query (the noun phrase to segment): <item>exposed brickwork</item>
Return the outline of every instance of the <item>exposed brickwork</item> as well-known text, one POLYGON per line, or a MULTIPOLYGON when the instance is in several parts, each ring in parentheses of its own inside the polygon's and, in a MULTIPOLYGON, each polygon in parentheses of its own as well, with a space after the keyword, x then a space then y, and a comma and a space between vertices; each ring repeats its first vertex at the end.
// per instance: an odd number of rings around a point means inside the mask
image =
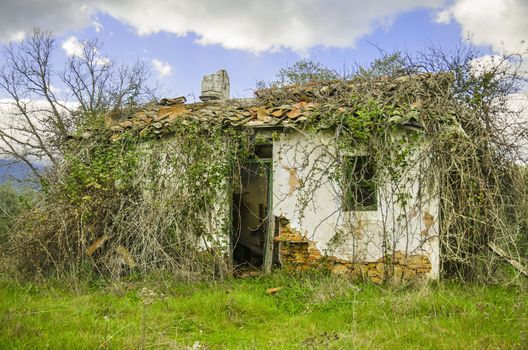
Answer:
POLYGON ((402 251, 397 251, 392 254, 372 262, 354 261, 339 259, 333 256, 324 256, 317 248, 315 242, 310 240, 299 232, 291 228, 289 221, 285 218, 281 217, 279 220, 279 235, 275 237, 275 241, 279 242, 279 255, 281 263, 284 267, 289 268, 304 269, 312 267, 325 267, 334 273, 339 274, 348 274, 355 277, 367 279, 375 283, 380 283, 386 280, 390 279, 397 282, 406 281, 422 278, 433 269, 428 257, 424 255, 405 255, 402 251))

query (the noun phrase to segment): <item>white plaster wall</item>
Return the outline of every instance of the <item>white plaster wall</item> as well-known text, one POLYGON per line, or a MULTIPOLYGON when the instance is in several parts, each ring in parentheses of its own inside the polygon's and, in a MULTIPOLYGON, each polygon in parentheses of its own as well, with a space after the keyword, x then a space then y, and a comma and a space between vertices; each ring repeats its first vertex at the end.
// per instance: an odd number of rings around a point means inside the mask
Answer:
MULTIPOLYGON (((145 202, 155 202, 161 196, 170 196, 171 192, 177 192, 181 195, 186 192, 186 184, 180 177, 181 173, 186 171, 185 168, 176 169, 174 159, 170 158, 180 156, 178 140, 173 138, 169 138, 164 140, 155 142, 155 144, 147 143, 140 145, 142 151, 144 152, 141 163, 141 171, 146 174, 150 174, 151 177, 146 176, 137 186, 141 186, 143 198, 145 202), (152 186, 158 187, 156 193, 153 192, 152 186)), ((226 225, 229 225, 231 217, 232 193, 229 180, 227 178, 219 186, 213 189, 218 198, 209 210, 202 217, 208 236, 197 237, 194 235, 189 235, 189 239, 193 239, 193 242, 199 250, 203 251, 213 248, 225 254, 229 254, 230 238, 226 231, 226 225)), ((215 160, 227 166, 228 162, 227 158, 220 157, 215 160)), ((165 199, 170 201, 170 197, 165 199)))
MULTIPOLYGON (((329 178, 325 171, 335 166, 333 148, 334 134, 331 130, 309 135, 291 131, 280 135, 274 143, 273 152, 274 169, 273 176, 273 215, 289 218, 292 228, 301 232, 309 239, 315 241, 321 253, 352 261, 373 261, 383 257, 383 240, 395 250, 400 250, 410 255, 414 254, 427 255, 431 261, 433 268, 429 277, 436 278, 439 273, 439 245, 437 236, 439 231, 439 204, 433 189, 427 189, 426 184, 420 183, 419 170, 426 162, 414 159, 413 166, 405 175, 399 186, 389 182, 379 185, 377 210, 369 211, 342 212, 340 208, 341 190, 337 182, 329 178), (396 189, 406 191, 411 194, 409 202, 405 207, 395 204, 394 197, 396 189), (424 216, 428 212, 433 219, 427 222, 431 224, 427 232, 424 216), (335 233, 340 232, 337 239, 335 233), (420 190, 423 195, 418 196, 420 190)), ((424 153, 417 149, 415 159, 424 153)))

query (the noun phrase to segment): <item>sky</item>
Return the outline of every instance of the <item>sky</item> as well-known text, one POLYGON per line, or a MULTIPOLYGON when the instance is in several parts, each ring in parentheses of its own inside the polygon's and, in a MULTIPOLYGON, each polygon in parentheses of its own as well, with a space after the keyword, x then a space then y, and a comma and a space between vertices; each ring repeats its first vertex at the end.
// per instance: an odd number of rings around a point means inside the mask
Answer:
POLYGON ((96 38, 104 45, 101 54, 103 58, 131 64, 140 59, 152 70, 152 82, 159 82, 166 96, 186 96, 191 103, 199 98, 201 77, 225 68, 231 77, 231 97, 250 97, 258 80, 271 81, 279 69, 304 58, 318 60, 324 65, 338 70, 358 64, 365 64, 380 56, 380 49, 390 52, 397 50, 416 52, 431 44, 452 50, 465 38, 488 54, 510 52, 527 48, 521 42, 528 39, 528 0, 257 0, 91 0, 0 0, 0 46, 23 39, 34 28, 53 31, 57 38, 56 64, 59 68, 68 55, 75 55, 84 39, 96 38))

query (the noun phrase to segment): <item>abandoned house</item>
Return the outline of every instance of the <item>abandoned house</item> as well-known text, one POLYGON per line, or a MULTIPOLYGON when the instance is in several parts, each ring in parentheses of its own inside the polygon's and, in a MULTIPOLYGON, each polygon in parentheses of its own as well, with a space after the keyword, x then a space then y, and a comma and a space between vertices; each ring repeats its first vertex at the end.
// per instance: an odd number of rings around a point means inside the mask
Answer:
MULTIPOLYGON (((335 101, 347 101, 348 88, 341 89, 343 83, 321 83, 259 90, 253 99, 230 99, 229 80, 226 70, 203 77, 201 102, 186 103, 185 98, 165 99, 156 104, 149 104, 125 118, 107 119, 108 140, 118 143, 128 131, 140 136, 150 135, 160 142, 173 142, 166 153, 177 152, 178 140, 171 139, 170 128, 173 123, 191 121, 219 124, 224 128, 245 134, 251 141, 251 156, 230 176, 224 176, 218 194, 223 200, 216 205, 208 227, 214 231, 224 222, 229 222, 229 237, 210 237, 205 245, 223 251, 234 267, 252 266, 265 271, 282 266, 302 268, 324 266, 333 272, 361 276, 376 282, 383 280, 389 270, 396 278, 411 279, 417 277, 438 278, 440 265, 438 234, 439 230, 439 201, 435 181, 421 176, 428 165, 427 150, 429 144, 419 120, 420 97, 410 96, 403 107, 393 102, 396 111, 406 110, 403 116, 396 113, 384 122, 392 126, 385 138, 393 143, 385 150, 381 144, 362 147, 360 138, 369 137, 362 134, 346 137, 344 128, 331 122, 325 123, 325 107, 328 113, 351 115, 359 120, 366 117, 354 109, 353 102, 339 104, 335 101), (398 160, 400 169, 384 164, 384 159, 393 164, 392 157, 398 160), (377 149, 384 157, 372 158, 370 152, 377 149), (314 119, 318 124, 317 128, 312 127, 314 119), (352 147, 340 147, 344 142, 352 147)), ((432 77, 417 77, 396 81, 405 92, 407 81, 416 79, 423 85, 432 77)), ((170 177, 170 167, 162 171, 160 176, 170 177)))

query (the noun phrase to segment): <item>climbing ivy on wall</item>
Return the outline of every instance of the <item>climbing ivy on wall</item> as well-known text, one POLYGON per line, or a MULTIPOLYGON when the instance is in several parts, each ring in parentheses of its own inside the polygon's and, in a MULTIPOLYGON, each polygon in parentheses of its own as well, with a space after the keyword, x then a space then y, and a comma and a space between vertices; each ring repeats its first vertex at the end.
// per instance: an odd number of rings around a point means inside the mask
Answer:
POLYGON ((230 199, 228 195, 231 177, 235 166, 251 155, 250 139, 247 133, 221 128, 206 128, 195 122, 171 126, 171 136, 160 139, 154 135, 139 137, 130 133, 113 142, 104 137, 73 143, 59 172, 45 186, 46 200, 36 207, 22 220, 14 240, 28 239, 28 244, 21 250, 15 253, 17 265, 30 271, 36 265, 45 273, 64 273, 84 268, 115 276, 132 271, 146 272, 162 269, 181 274, 186 278, 200 278, 204 276, 224 276, 227 272, 226 248, 230 231, 230 199))
MULTIPOLYGON (((202 275, 220 277, 228 273, 226 252, 230 233, 230 209, 233 180, 249 158, 254 158, 253 145, 262 141, 247 128, 228 127, 213 120, 196 121, 179 118, 162 134, 125 132, 112 142, 105 134, 106 130, 91 130, 95 136, 87 140, 72 143, 63 165, 50 179, 45 188, 48 197, 20 220, 18 232, 13 239, 28 243, 13 253, 17 267, 31 269, 37 266, 44 272, 65 272, 87 268, 103 274, 119 275, 131 271, 147 272, 162 269, 192 279, 202 275)), ((478 144, 463 135, 457 114, 470 119, 472 115, 450 96, 452 79, 447 75, 398 81, 367 80, 360 83, 340 82, 315 91, 309 97, 284 88, 261 95, 256 103, 265 106, 276 106, 308 99, 317 104, 304 124, 293 126, 289 131, 310 139, 323 132, 334 132, 332 143, 320 145, 318 156, 306 157, 310 171, 298 181, 297 193, 299 216, 301 220, 317 189, 329 181, 337 185, 335 198, 342 202, 343 159, 358 152, 371 158, 377 169, 373 179, 376 186, 388 186, 390 198, 384 202, 405 209, 397 219, 400 232, 384 230, 384 253, 390 253, 398 236, 407 233, 407 210, 410 204, 409 179, 420 182, 423 197, 440 195, 446 226, 446 245, 453 261, 468 262, 469 253, 479 250, 483 243, 511 229, 503 221, 501 202, 492 197, 505 188, 497 179, 499 174, 484 171, 482 149, 490 159, 496 159, 494 148, 483 148, 485 140, 478 144), (486 236, 474 232, 476 227, 483 230, 486 236), (469 230, 467 223, 480 223, 469 230), (413 173, 418 163, 420 172, 413 173)), ((332 242, 343 242, 342 232, 338 232, 332 242)), ((271 138, 281 138, 275 131, 271 138)))

